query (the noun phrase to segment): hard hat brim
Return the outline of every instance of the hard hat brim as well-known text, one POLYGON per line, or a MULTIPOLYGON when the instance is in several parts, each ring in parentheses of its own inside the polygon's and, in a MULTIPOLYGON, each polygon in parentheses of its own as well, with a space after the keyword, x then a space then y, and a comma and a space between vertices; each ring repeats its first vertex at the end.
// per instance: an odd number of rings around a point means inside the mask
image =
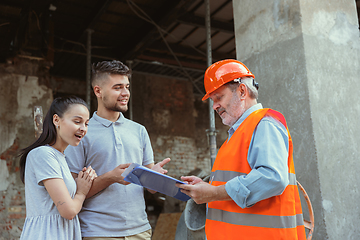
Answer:
POLYGON ((206 93, 202 99, 202 101, 204 101, 208 99, 210 94, 211 93, 207 93, 207 95, 206 93))

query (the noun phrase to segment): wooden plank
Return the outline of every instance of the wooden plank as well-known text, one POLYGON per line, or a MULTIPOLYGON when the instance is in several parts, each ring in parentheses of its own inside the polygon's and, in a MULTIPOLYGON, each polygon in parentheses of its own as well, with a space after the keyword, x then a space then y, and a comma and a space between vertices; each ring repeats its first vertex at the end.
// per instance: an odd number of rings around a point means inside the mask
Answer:
POLYGON ((175 238, 176 231, 177 225, 182 213, 180 212, 178 213, 163 213, 159 215, 152 238, 152 240, 165 240, 163 239, 170 240, 174 240, 175 238))

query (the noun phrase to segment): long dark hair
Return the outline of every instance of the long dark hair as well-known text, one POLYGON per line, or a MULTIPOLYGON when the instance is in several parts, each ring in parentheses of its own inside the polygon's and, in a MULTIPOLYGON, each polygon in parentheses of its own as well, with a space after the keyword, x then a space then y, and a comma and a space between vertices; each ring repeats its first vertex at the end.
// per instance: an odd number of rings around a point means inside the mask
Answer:
POLYGON ((74 96, 68 96, 66 97, 61 97, 54 99, 44 119, 43 124, 43 131, 38 139, 34 143, 27 147, 21 150, 20 156, 20 177, 22 182, 24 183, 26 159, 28 154, 32 149, 48 144, 55 144, 57 136, 57 132, 55 126, 53 122, 53 115, 56 114, 61 118, 63 117, 64 113, 68 110, 71 105, 76 104, 81 104, 88 108, 86 102, 82 99, 78 97, 74 96))

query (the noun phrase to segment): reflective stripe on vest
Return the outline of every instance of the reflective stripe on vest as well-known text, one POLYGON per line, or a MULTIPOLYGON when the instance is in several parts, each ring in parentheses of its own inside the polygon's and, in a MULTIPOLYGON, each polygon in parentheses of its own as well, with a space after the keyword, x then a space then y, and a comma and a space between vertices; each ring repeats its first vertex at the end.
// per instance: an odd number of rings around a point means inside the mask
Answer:
POLYGON ((230 212, 222 210, 216 209, 212 209, 208 212, 207 219, 224 222, 231 224, 246 226, 254 226, 268 228, 294 228, 298 226, 304 225, 303 218, 303 214, 298 214, 294 216, 274 216, 251 214, 230 212))

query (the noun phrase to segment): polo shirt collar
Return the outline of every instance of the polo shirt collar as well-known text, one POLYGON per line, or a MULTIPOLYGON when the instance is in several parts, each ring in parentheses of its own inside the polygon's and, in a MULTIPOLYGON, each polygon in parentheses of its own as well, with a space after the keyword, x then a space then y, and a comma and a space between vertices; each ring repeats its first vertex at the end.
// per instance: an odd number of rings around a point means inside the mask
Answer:
POLYGON ((228 130, 229 136, 228 140, 230 139, 233 134, 241 124, 249 115, 255 111, 263 108, 261 103, 258 103, 256 104, 245 111, 243 114, 232 127, 228 130))
MULTIPOLYGON (((97 111, 95 111, 93 115, 93 118, 98 122, 106 127, 112 126, 111 125, 113 122, 107 119, 101 117, 97 115, 97 111)), ((125 118, 121 112, 120 111, 120 115, 119 117, 115 123, 120 124, 124 123, 125 122, 125 118)))

